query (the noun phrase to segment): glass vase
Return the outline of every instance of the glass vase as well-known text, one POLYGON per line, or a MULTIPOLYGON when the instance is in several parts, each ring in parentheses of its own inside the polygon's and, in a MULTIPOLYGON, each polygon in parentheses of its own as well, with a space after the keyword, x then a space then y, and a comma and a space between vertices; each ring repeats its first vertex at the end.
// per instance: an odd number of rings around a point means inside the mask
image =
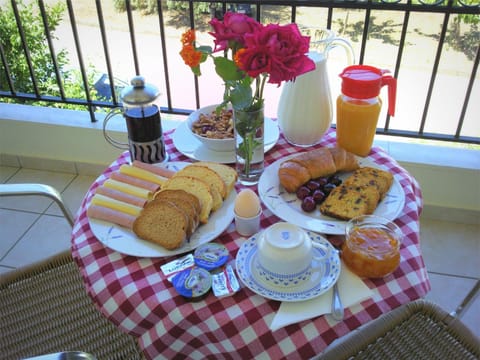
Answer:
POLYGON ((264 169, 264 108, 253 111, 234 110, 234 131, 236 159, 236 168, 239 182, 244 185, 249 186, 257 184, 264 169))

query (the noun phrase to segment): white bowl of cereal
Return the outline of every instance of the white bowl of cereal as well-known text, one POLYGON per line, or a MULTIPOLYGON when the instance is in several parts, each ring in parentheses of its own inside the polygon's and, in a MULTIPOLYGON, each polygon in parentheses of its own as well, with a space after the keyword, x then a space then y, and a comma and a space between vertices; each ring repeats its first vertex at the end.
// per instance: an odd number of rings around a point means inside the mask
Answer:
POLYGON ((212 105, 203 107, 191 113, 187 119, 188 128, 196 138, 211 150, 223 152, 231 151, 235 151, 235 145, 233 131, 233 110, 229 109, 223 109, 219 115, 216 114, 217 105, 212 105))

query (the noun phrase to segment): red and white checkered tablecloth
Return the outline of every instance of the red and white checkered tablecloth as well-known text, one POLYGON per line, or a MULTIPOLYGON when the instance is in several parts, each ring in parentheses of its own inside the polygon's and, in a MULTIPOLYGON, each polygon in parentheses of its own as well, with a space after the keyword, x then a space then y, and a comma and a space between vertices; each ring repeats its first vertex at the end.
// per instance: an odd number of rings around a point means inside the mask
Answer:
MULTIPOLYGON (((345 321, 333 323, 328 316, 322 316, 285 327, 273 332, 268 328, 281 303, 265 299, 244 287, 232 297, 217 298, 211 293, 201 301, 191 302, 178 295, 171 284, 160 271, 160 266, 173 258, 140 258, 123 255, 104 246, 91 231, 85 210, 96 188, 108 178, 110 173, 129 161, 129 153, 125 152, 93 183, 81 205, 72 234, 72 253, 79 267, 88 292, 96 305, 104 315, 123 330, 137 337, 146 357, 164 359, 190 358, 239 359, 261 358, 272 359, 306 359, 323 351, 328 344, 363 324, 403 304, 425 296, 430 289, 430 285, 419 242, 419 217, 422 207, 421 189, 415 179, 380 148, 373 148, 369 156, 370 160, 392 172, 403 188, 406 198, 404 209, 395 221, 405 235, 401 249, 402 261, 399 268, 385 279, 365 280, 366 285, 375 290, 373 297, 345 310, 345 321)), ((237 234, 233 222, 215 241, 226 245, 232 260, 245 239, 237 234)), ((287 155, 303 150, 292 146, 280 135, 279 143, 264 157, 266 166, 287 155)), ((166 147, 172 161, 191 161, 174 148, 170 133, 165 134, 166 147)), ((262 229, 280 220, 264 207, 261 222, 262 229)), ((331 129, 318 146, 335 146, 335 133, 331 129)), ((237 184, 237 192, 242 187, 237 184)))

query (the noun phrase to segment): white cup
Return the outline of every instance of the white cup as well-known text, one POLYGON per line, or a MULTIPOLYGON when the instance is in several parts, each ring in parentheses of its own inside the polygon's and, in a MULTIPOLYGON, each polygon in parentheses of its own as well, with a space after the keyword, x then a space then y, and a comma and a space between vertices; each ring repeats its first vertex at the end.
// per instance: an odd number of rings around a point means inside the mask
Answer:
POLYGON ((286 287, 299 285, 309 279, 314 269, 312 264, 314 259, 320 263, 326 260, 330 254, 331 247, 312 241, 307 232, 296 225, 284 222, 279 222, 272 225, 263 232, 257 239, 257 258, 255 266, 257 273, 262 281, 274 286, 286 287), (313 248, 319 248, 323 250, 324 256, 314 256, 313 248))

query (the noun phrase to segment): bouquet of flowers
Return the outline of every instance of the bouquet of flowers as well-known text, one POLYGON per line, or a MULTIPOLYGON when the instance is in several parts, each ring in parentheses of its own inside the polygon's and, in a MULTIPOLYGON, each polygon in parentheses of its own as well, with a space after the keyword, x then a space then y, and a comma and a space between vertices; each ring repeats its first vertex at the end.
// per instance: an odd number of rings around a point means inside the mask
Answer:
POLYGON ((226 12, 223 21, 214 18, 209 22, 214 31, 209 33, 214 37, 214 50, 209 46, 196 46, 195 30, 191 29, 186 31, 182 36, 182 49, 180 53, 184 61, 196 75, 201 75, 200 64, 206 61, 209 57, 213 58, 216 72, 225 82, 225 91, 222 106, 230 102, 234 109, 246 111, 256 110, 263 106, 263 90, 265 82, 280 85, 282 81, 294 80, 297 76, 315 69, 315 64, 306 54, 309 49, 309 37, 302 36, 296 24, 281 25, 275 24, 264 25, 244 14, 226 12), (213 53, 223 52, 223 56, 213 56, 213 53), (251 89, 255 81, 255 90, 251 89))
MULTIPOLYGON (((219 108, 231 103, 234 110, 239 110, 245 112, 254 112, 264 108, 263 90, 266 82, 279 85, 284 81, 294 80, 297 76, 315 69, 315 63, 306 55, 309 49, 310 38, 301 34, 296 24, 279 25, 275 24, 264 25, 244 14, 226 12, 222 21, 215 18, 209 22, 214 31, 208 33, 214 37, 214 47, 196 45, 195 29, 188 30, 181 36, 182 48, 180 54, 184 61, 197 76, 201 76, 200 65, 212 57, 216 72, 222 79, 225 85, 223 100, 219 108), (220 52, 223 56, 213 56, 220 52)), ((241 156, 245 159, 245 165, 248 169, 253 151, 256 145, 254 129, 258 128, 258 122, 263 122, 263 110, 262 118, 236 119, 235 129, 244 140, 243 145, 240 149, 241 156)))

